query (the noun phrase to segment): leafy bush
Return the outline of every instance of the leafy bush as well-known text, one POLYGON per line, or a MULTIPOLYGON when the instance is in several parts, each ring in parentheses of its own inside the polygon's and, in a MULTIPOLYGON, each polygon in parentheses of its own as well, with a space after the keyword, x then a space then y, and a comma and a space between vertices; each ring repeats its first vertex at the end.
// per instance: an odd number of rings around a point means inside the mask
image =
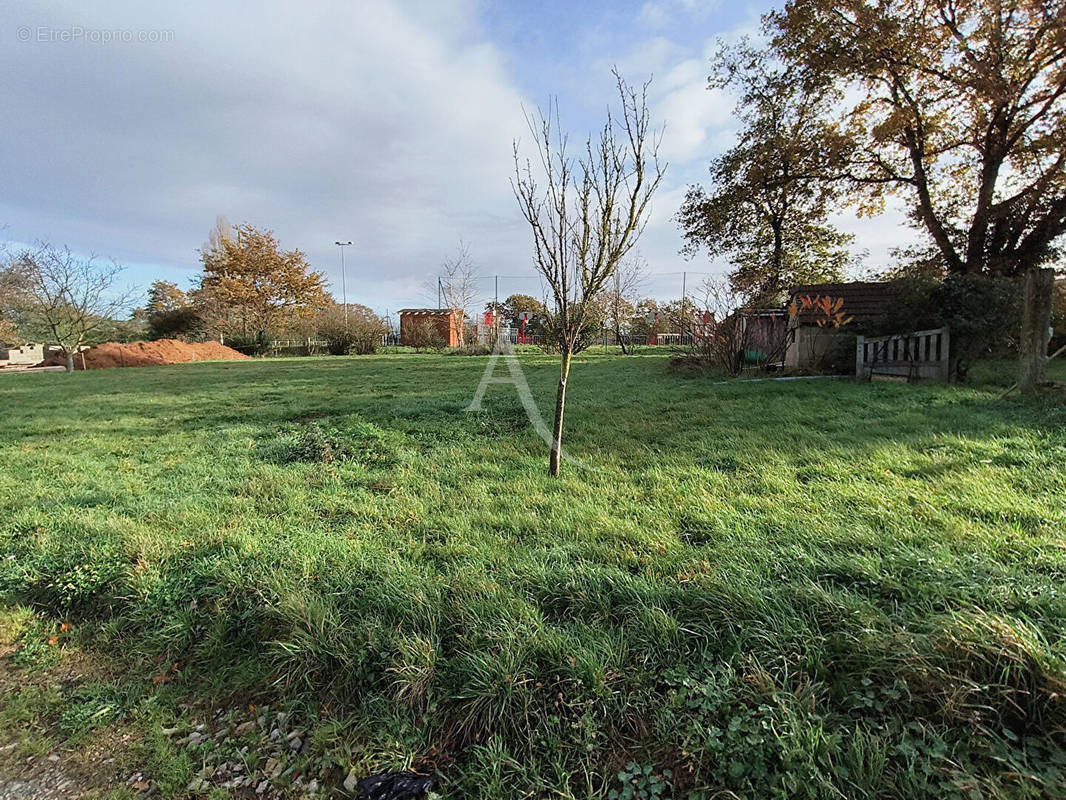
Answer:
POLYGON ((1052 311, 1052 326, 1054 331, 1050 347, 1052 351, 1056 350, 1066 344, 1066 280, 1058 280, 1055 285, 1055 292, 1052 311))
POLYGON ((270 349, 268 337, 265 334, 261 333, 257 335, 242 334, 225 337, 225 345, 246 355, 253 356, 262 356, 270 349))
POLYGON ((929 276, 904 277, 897 281, 898 291, 897 300, 884 316, 877 332, 886 334, 929 329, 946 326, 950 329, 952 373, 964 379, 970 366, 975 359, 1007 357, 1014 354, 1021 325, 1022 301, 1022 284, 1015 279, 998 276, 970 275, 951 275, 941 281, 929 276))
POLYGON ((492 353, 492 348, 481 344, 470 344, 450 349, 448 352, 453 355, 488 355, 492 353))
POLYGON ((199 310, 192 306, 187 306, 181 308, 166 310, 148 314, 146 319, 149 338, 154 339, 172 338, 177 339, 188 339, 198 337, 204 333, 205 322, 199 310))
MULTIPOLYGON (((603 331, 607 318, 607 310, 599 303, 590 303, 586 317, 579 333, 574 353, 581 352, 601 341, 603 331)), ((546 312, 541 326, 543 333, 542 351, 553 354, 558 353, 560 346, 560 331, 557 316, 546 312)))
POLYGON ((349 304, 346 316, 344 306, 335 304, 325 309, 318 314, 315 321, 318 335, 326 340, 328 352, 332 355, 347 355, 352 353, 360 355, 375 353, 388 329, 384 320, 373 312, 369 307, 359 304, 349 304))
POLYGON ((415 348, 417 353, 429 349, 442 352, 447 346, 447 342, 434 320, 426 319, 412 322, 405 335, 405 344, 415 348))

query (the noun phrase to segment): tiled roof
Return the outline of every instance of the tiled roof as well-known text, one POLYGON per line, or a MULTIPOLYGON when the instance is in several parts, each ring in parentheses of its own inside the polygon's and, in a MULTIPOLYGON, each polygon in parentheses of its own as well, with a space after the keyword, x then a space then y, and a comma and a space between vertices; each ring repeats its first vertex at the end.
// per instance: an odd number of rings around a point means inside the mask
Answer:
MULTIPOLYGON (((851 282, 808 285, 794 287, 790 293, 790 301, 802 297, 827 297, 843 299, 842 313, 853 318, 856 323, 868 322, 876 319, 882 315, 897 295, 898 290, 894 283, 887 282, 851 282)), ((819 312, 808 310, 802 310, 797 317, 800 323, 811 323, 824 316, 819 312)))

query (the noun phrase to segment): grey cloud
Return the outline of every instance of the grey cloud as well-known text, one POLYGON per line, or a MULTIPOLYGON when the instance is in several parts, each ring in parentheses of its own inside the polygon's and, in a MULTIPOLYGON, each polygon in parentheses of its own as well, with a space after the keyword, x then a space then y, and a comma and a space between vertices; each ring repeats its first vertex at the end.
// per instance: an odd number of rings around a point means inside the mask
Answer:
POLYGON ((0 217, 15 238, 43 237, 130 261, 190 269, 216 214, 275 228, 284 245, 301 248, 339 284, 333 240, 339 236, 357 240, 350 283, 370 302, 381 305, 390 299, 382 289, 417 284, 464 235, 481 259, 514 271, 526 267, 528 245, 508 189, 511 139, 522 132, 521 95, 510 82, 492 45, 470 40, 461 5, 451 14, 424 5, 417 16, 385 3, 263 4, 185 6, 180 15, 140 3, 88 6, 72 3, 23 8, 8 14, 0 64, 6 79, 0 171, 5 187, 0 217), (18 27, 66 29, 73 27, 173 31, 172 41, 156 43, 14 42, 18 27))

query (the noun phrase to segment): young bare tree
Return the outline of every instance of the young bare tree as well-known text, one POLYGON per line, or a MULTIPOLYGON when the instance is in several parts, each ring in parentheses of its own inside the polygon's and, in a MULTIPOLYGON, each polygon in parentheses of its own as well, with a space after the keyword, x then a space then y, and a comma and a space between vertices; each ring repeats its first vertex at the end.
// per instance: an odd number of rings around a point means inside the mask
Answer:
POLYGON ((727 374, 737 376, 743 368, 743 355, 748 346, 747 337, 749 329, 744 323, 742 311, 745 305, 744 298, 733 282, 726 279, 706 278, 698 292, 702 297, 702 305, 710 314, 713 322, 702 331, 700 336, 694 338, 690 349, 696 359, 705 361, 707 365, 721 370, 727 374))
POLYGON ((561 356, 549 469, 550 476, 560 475, 566 392, 573 356, 579 346, 589 310, 628 253, 632 250, 645 226, 651 198, 661 179, 666 165, 657 158, 661 134, 651 131, 647 102, 648 81, 639 90, 630 87, 616 70, 614 74, 622 108, 620 119, 609 113, 597 139, 586 140, 583 154, 575 158, 568 149, 568 137, 561 130, 557 105, 526 119, 537 145, 537 166, 520 155, 517 141, 514 146, 515 176, 511 183, 519 206, 533 233, 534 265, 550 288, 553 303, 548 326, 555 336, 561 356))
POLYGON ((639 300, 639 293, 645 278, 647 263, 639 254, 634 252, 631 256, 622 262, 615 271, 609 287, 605 292, 605 302, 607 313, 607 321, 615 336, 616 341, 621 347, 623 354, 632 353, 632 342, 627 345, 629 323, 635 312, 636 304, 639 300))
POLYGON ((471 307, 476 299, 476 278, 467 245, 460 239, 456 254, 442 262, 441 290, 444 302, 459 321, 459 347, 465 346, 465 326, 466 310, 471 307))
POLYGON ((20 276, 24 290, 25 303, 24 314, 38 330, 43 330, 64 352, 67 372, 74 372, 74 356, 94 331, 107 323, 128 306, 132 296, 130 292, 117 292, 116 281, 123 268, 116 264, 101 265, 92 257, 85 259, 77 257, 67 248, 59 249, 43 243, 36 250, 22 253, 13 266, 20 276))

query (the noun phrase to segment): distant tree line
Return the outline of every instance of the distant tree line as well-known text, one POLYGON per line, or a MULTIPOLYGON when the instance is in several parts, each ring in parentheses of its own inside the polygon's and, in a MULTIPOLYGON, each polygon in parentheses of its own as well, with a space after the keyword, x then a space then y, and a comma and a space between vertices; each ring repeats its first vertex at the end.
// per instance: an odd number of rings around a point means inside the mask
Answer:
POLYGON ((374 352, 388 328, 385 321, 364 304, 338 305, 326 291, 323 273, 312 270, 303 252, 283 249, 272 231, 246 224, 231 226, 221 217, 200 251, 202 271, 187 291, 171 281, 155 280, 148 290, 146 303, 129 313, 136 300, 120 283, 121 266, 42 243, 31 249, 0 256, 0 343, 38 342, 58 345, 66 355, 68 369, 73 369, 73 358, 79 349, 106 341, 171 338, 190 340, 219 339, 246 352, 262 352, 274 339, 321 340, 330 354, 374 352))
POLYGON ((363 304, 338 305, 326 291, 323 273, 312 270, 302 250, 283 250, 273 232, 245 224, 231 226, 220 218, 200 252, 202 271, 188 292, 170 281, 156 280, 149 289, 147 305, 137 313, 145 321, 149 338, 218 339, 247 352, 260 352, 274 339, 323 339, 330 354, 373 353, 388 328, 384 320, 363 304))
MULTIPOLYGON (((632 343, 643 343, 656 334, 683 333, 689 334, 702 317, 705 308, 692 297, 665 301, 650 297, 623 294, 612 290, 602 292, 589 302, 583 330, 576 346, 578 352, 602 341, 605 334, 628 350, 632 343)), ((516 294, 499 303, 490 302, 485 305, 485 312, 495 312, 499 325, 521 330, 521 314, 527 311, 530 315, 525 327, 525 332, 539 338, 551 350, 554 333, 551 316, 543 302, 529 295, 516 294)))

